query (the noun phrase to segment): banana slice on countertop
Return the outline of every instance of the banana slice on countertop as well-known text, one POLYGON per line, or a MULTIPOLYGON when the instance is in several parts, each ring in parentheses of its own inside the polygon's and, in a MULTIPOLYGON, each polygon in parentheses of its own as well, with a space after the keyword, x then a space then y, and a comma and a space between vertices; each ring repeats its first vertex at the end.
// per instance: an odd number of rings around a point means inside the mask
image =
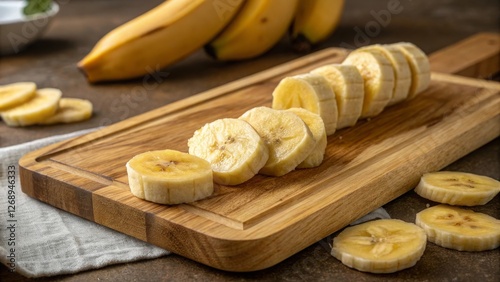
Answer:
POLYGON ((70 123, 77 122, 89 119, 92 115, 92 111, 93 107, 91 102, 87 100, 75 98, 61 98, 59 102, 59 107, 55 114, 37 123, 40 124, 49 124, 66 123, 70 123))
POLYGON ((328 82, 323 76, 316 74, 302 74, 282 79, 278 85, 274 90, 272 94, 273 98, 272 105, 272 109, 282 110, 296 107, 303 108, 319 115, 323 119, 327 135, 332 135, 336 131, 338 114, 335 96, 328 82))
POLYGON ((35 83, 31 82, 19 82, 0 86, 0 111, 4 111, 20 105, 30 100, 35 96, 37 87, 35 83))
POLYGON ((61 99, 62 94, 60 90, 52 88, 46 88, 44 89, 40 89, 36 91, 36 95, 31 99, 24 103, 1 113, 1 116, 5 123, 10 126, 24 126, 36 124, 43 120, 44 120, 55 114, 58 108, 60 97, 61 99))
POLYGON ((364 81, 357 68, 351 65, 334 64, 330 64, 312 70, 310 73, 322 75, 327 80, 335 95, 338 114, 336 130, 337 129, 354 126, 361 114, 364 96, 364 81))
POLYGON ((207 124, 195 131, 193 137, 188 140, 189 153, 206 160, 210 163, 213 170, 215 182, 224 185, 238 185, 252 178, 266 163, 269 157, 269 150, 264 141, 250 124, 241 119, 223 118, 207 124))
POLYGON ((494 218, 488 215, 446 205, 438 205, 423 210, 416 215, 416 224, 423 228, 428 236, 428 240, 440 246, 461 251, 476 251, 491 250, 500 246, 500 220, 494 218))
POLYGON ((296 167, 299 168, 310 168, 320 166, 324 158, 325 151, 327 144, 327 137, 325 128, 323 120, 320 116, 302 108, 291 108, 287 110, 299 116, 305 123, 309 128, 316 142, 313 150, 305 160, 296 167))
POLYGON ((364 272, 381 273, 391 273, 414 266, 423 254, 426 247, 426 235, 423 229, 414 224, 394 219, 382 219, 367 222, 347 228, 340 233, 333 241, 332 255, 347 266, 364 272))
POLYGON ((412 81, 408 95, 408 98, 412 98, 427 89, 429 85, 431 80, 431 76, 430 65, 428 58, 424 52, 414 44, 407 42, 401 42, 390 45, 400 49, 407 60, 410 67, 412 77, 412 81))
POLYGON ((371 45, 358 49, 359 50, 367 50, 372 49, 381 51, 386 58, 391 62, 394 72, 394 87, 392 96, 387 106, 391 106, 404 100, 408 97, 409 92, 412 81, 412 76, 408 61, 402 51, 398 48, 394 46, 390 45, 382 45, 377 44, 371 45))
POLYGON ((422 176, 420 181, 415 190, 416 193, 424 198, 437 202, 453 205, 472 206, 485 204, 495 197, 500 191, 500 182, 494 179, 484 176, 469 173, 445 171, 427 173, 422 176))
POLYGON ((364 80, 364 96, 362 112, 360 118, 364 118, 373 117, 381 113, 392 98, 394 86, 394 71, 391 62, 385 57, 381 51, 371 49, 367 50, 358 50, 351 52, 342 64, 356 66, 364 80))
POLYGON ((239 118, 246 121, 252 125, 268 146, 269 150, 269 159, 259 173, 272 176, 281 176, 293 170, 308 157, 313 150, 316 143, 310 130, 301 118, 294 113, 281 110, 276 110, 266 107, 256 107, 246 112, 239 118))
POLYGON ((177 204, 191 202, 202 199, 209 196, 213 193, 213 175, 210 163, 198 157, 178 151, 172 150, 158 150, 142 153, 135 156, 127 162, 126 166, 131 193, 136 197, 160 204, 177 204))

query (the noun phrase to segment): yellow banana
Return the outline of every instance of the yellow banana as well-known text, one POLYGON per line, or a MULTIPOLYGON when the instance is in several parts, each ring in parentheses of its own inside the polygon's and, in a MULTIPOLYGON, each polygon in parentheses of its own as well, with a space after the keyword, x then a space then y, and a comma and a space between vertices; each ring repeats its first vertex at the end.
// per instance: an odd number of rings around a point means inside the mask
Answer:
POLYGON ((335 29, 339 24, 344 4, 344 0, 300 0, 298 6, 291 30, 291 38, 294 49, 301 52, 305 52, 310 51, 313 46, 328 38, 328 37, 335 29))
POLYGON ((87 56, 78 63, 79 68, 83 70, 90 82, 125 79, 137 77, 147 74, 153 70, 165 67, 189 55, 204 45, 224 28, 236 13, 243 2, 242 0, 168 0, 148 12, 116 28, 101 39, 87 56))
POLYGON ((222 60, 237 60, 253 58, 264 53, 274 46, 285 34, 291 23, 297 6, 298 0, 247 0, 240 11, 224 30, 213 40, 205 47, 206 52, 217 59, 222 60))

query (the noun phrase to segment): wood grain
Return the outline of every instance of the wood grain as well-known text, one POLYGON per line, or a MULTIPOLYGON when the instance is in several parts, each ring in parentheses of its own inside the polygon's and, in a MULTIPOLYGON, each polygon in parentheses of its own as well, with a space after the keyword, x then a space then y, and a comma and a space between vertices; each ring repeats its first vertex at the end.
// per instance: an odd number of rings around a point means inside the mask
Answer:
POLYGON ((408 191, 414 187, 423 172, 438 170, 500 135, 500 84, 450 75, 434 73, 429 89, 414 99, 389 107, 378 117, 361 121, 354 127, 341 130, 329 138, 324 162, 320 167, 295 171, 281 177, 257 176, 245 183, 236 187, 217 186, 215 194, 210 198, 190 204, 171 206, 160 205, 137 199, 128 190, 125 163, 133 156, 144 151, 167 148, 187 151, 187 139, 201 126, 218 118, 237 117, 252 107, 271 105, 271 93, 281 78, 292 74, 303 73, 323 64, 339 62, 348 54, 346 50, 332 48, 271 69, 124 121, 84 136, 55 144, 25 155, 20 162, 22 190, 30 196, 85 218, 216 268, 233 271, 253 271, 271 266, 345 226, 354 220, 408 191))

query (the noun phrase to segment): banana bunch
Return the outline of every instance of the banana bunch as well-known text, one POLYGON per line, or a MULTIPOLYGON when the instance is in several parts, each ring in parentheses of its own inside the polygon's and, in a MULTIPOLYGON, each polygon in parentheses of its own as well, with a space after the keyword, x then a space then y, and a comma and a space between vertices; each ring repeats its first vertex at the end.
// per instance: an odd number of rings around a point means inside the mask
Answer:
POLYGON ((343 7, 344 0, 216 0, 169 0, 140 16, 118 27, 106 34, 77 65, 84 72, 89 82, 129 79, 145 75, 154 70, 166 67, 184 58, 203 47, 208 55, 222 61, 242 60, 256 57, 266 52, 280 41, 288 31, 290 39, 297 50, 308 50, 328 37, 339 23, 343 7))
POLYGON ((45 124, 70 123, 82 121, 90 118, 92 114, 92 104, 87 100, 72 98, 62 98, 62 93, 59 89, 51 88, 37 89, 36 83, 30 82, 19 82, 11 84, 0 86, 0 116, 7 125, 15 127, 20 126, 26 126, 38 124, 45 124))

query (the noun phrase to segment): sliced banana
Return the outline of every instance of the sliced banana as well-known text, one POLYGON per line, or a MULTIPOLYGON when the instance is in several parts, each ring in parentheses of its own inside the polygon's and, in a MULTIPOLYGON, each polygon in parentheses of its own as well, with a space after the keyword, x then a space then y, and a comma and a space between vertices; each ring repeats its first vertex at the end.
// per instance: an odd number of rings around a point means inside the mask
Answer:
POLYGON ((431 79, 430 64, 428 58, 424 52, 414 44, 407 42, 399 42, 391 45, 402 51, 410 67, 411 72, 412 76, 412 81, 410 89, 408 94, 408 98, 412 98, 427 89, 430 83, 431 79))
POLYGON ((412 80, 411 71, 408 63, 402 51, 398 48, 394 46, 390 45, 382 45, 376 44, 361 48, 358 50, 372 49, 381 51, 386 58, 391 62, 394 72, 394 85, 392 97, 387 106, 390 106, 405 100, 408 96, 412 80))
POLYGON ((426 235, 423 229, 414 224, 394 219, 381 219, 367 222, 347 228, 340 233, 333 241, 332 255, 338 259, 347 266, 364 272, 381 273, 391 273, 414 266, 421 257, 426 247, 426 235))
POLYGON ((278 85, 274 90, 272 94, 273 98, 272 107, 274 109, 282 110, 294 107, 303 108, 321 116, 325 125, 327 135, 333 135, 336 129, 338 115, 337 106, 334 93, 325 78, 317 74, 302 74, 282 79, 278 85))
POLYGON ((297 166, 297 168, 310 168, 320 166, 324 158, 325 151, 327 144, 327 137, 325 127, 322 118, 318 115, 302 108, 291 108, 287 110, 299 116, 303 120, 310 130, 316 142, 313 150, 307 157, 304 161, 297 166))
POLYGON ((363 107, 364 91, 364 81, 357 68, 352 65, 330 64, 312 70, 311 73, 322 75, 327 80, 335 95, 338 113, 338 116, 336 129, 354 126, 360 116, 363 107))
POLYGON ((500 182, 491 178, 474 174, 461 172, 441 171, 437 172, 427 173, 422 176, 420 181, 415 190, 416 193, 425 198, 436 202, 454 205, 471 206, 484 205, 496 196, 500 191, 500 182))
POLYGON ((391 62, 378 50, 368 49, 370 50, 361 50, 351 52, 342 64, 356 66, 364 80, 364 96, 362 113, 360 117, 365 118, 372 117, 380 114, 392 98, 392 94, 394 87, 394 71, 391 62))
POLYGON ((244 113, 240 118, 246 121, 252 125, 268 146, 269 150, 269 159, 259 173, 272 176, 281 176, 293 170, 308 157, 313 150, 316 143, 310 130, 300 117, 293 113, 280 110, 276 110, 266 107, 256 107, 244 113))
POLYGON ((210 163, 198 157, 185 153, 173 150, 158 150, 143 153, 135 156, 127 162, 126 166, 131 193, 136 197, 160 204, 177 204, 191 202, 202 199, 209 196, 213 193, 213 175, 210 163))
POLYGON ((25 103, 1 113, 1 116, 5 123, 10 126, 24 126, 36 124, 43 120, 44 120, 55 114, 58 108, 60 97, 61 99, 62 94, 60 90, 52 88, 38 89, 35 96, 25 103))
POLYGON ((93 107, 91 102, 87 100, 74 98, 61 98, 59 102, 59 107, 55 114, 37 123, 40 124, 49 124, 66 123, 70 123, 77 122, 89 119, 92 115, 92 111, 93 107))
POLYGON ((193 137, 188 140, 189 153, 206 160, 210 163, 214 174, 214 182, 225 185, 238 185, 252 178, 266 163, 269 157, 269 150, 263 139, 259 135, 250 124, 243 120, 238 119, 224 118, 207 124, 195 131, 193 137))
POLYGON ((36 93, 36 84, 32 82, 19 82, 0 86, 0 111, 4 111, 20 105, 26 102, 34 97, 36 93))
POLYGON ((500 221, 488 215, 445 205, 439 205, 422 210, 416 216, 416 224, 424 229, 428 237, 428 240, 440 246, 461 251, 476 251, 491 250, 500 246, 500 221))

